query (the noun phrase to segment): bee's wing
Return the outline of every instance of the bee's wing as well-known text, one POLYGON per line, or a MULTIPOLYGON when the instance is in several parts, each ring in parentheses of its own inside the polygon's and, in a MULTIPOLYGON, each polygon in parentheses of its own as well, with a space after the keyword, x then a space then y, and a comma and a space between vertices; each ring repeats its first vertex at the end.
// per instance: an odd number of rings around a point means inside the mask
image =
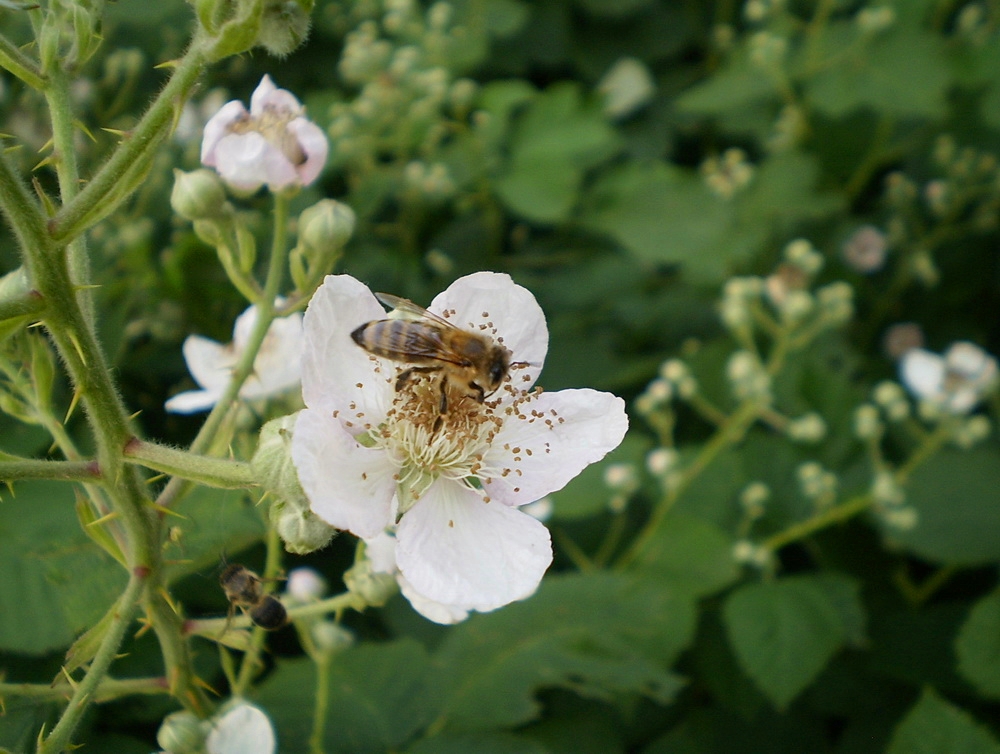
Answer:
POLYGON ((456 325, 440 316, 429 311, 407 299, 386 293, 374 293, 378 300, 391 309, 390 318, 398 319, 417 320, 426 319, 444 327, 458 329, 456 325))
POLYGON ((458 365, 467 365, 467 359, 454 351, 443 336, 444 328, 438 325, 435 319, 423 318, 410 324, 404 329, 390 328, 382 334, 375 352, 400 361, 413 363, 436 362, 452 363, 458 365))

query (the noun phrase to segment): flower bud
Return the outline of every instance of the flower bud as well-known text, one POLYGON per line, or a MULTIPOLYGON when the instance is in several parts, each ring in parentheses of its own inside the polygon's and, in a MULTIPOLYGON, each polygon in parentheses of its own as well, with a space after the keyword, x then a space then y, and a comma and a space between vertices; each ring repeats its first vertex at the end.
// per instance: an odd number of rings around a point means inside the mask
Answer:
POLYGON ((201 720, 191 712, 184 709, 170 714, 164 719, 157 733, 157 744, 163 749, 173 754, 195 754, 203 750, 205 744, 206 734, 201 720))
POLYGON ((314 569, 307 567, 299 567, 290 571, 287 578, 286 587, 286 593, 291 600, 306 603, 321 598, 327 590, 326 580, 314 569))
POLYGON ((204 169, 187 172, 174 169, 175 180, 170 199, 173 210, 182 217, 191 221, 218 217, 222 215, 226 202, 225 192, 220 180, 214 172, 204 169))
POLYGON ((257 480, 263 488, 282 501, 301 509, 308 510, 309 506, 308 500, 299 483, 298 476, 291 455, 292 434, 297 416, 296 413, 268 421, 261 429, 257 448, 251 461, 251 467, 257 480))
POLYGON ((310 635, 317 650, 327 657, 345 650, 354 644, 355 638, 352 632, 338 624, 328 620, 322 620, 314 623, 310 628, 310 635))
POLYGON ((390 573, 378 573, 374 571, 371 561, 366 558, 357 562, 343 574, 345 584, 350 592, 362 597, 368 605, 376 607, 383 606, 398 589, 397 583, 394 575, 390 573))
POLYGON ((272 504, 270 511, 270 521, 283 541, 286 551, 296 554, 306 554, 324 548, 339 531, 327 524, 308 509, 300 509, 281 501, 272 504))
POLYGON ((826 433, 827 427, 825 422, 819 414, 812 412, 797 418, 790 421, 787 427, 787 433, 789 438, 794 441, 809 443, 814 443, 822 440, 826 433))
POLYGON ((302 45, 309 33, 311 23, 310 12, 295 0, 267 0, 261 19, 260 31, 256 44, 275 56, 281 58, 286 56, 302 45))
POLYGON ((336 257, 352 235, 355 227, 356 219, 354 211, 347 205, 332 199, 324 199, 304 210, 299 217, 299 242, 310 254, 329 253, 336 252, 336 257))

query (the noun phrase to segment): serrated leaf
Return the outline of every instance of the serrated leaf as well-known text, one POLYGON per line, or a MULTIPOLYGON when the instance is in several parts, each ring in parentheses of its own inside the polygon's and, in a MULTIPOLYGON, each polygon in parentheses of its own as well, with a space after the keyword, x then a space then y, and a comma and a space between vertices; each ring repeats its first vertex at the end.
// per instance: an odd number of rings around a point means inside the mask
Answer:
POLYGON ((916 704, 897 727, 886 754, 1000 754, 1000 746, 987 727, 974 720, 967 712, 941 698, 931 689, 926 689, 916 704))
POLYGON ((77 634, 95 623, 119 595, 127 579, 126 571, 95 546, 81 530, 74 511, 74 494, 70 485, 53 482, 26 482, 17 484, 14 496, 6 495, 0 506, 0 541, 5 542, 0 554, 0 621, 0 648, 10 651, 37 654, 68 646, 77 634))
POLYGON ((506 168, 493 182, 499 197, 515 212, 531 220, 553 223, 566 220, 576 202, 584 171, 609 157, 620 148, 621 140, 613 129, 608 125, 596 104, 584 102, 581 87, 574 83, 555 84, 534 98, 514 126, 509 148, 511 157, 506 168))
POLYGON ((732 555, 733 538, 711 523, 696 517, 675 512, 665 518, 656 534, 642 554, 637 565, 643 573, 661 580, 665 584, 699 597, 715 593, 735 581, 740 572, 732 555))
MULTIPOLYGON (((388 643, 369 643, 352 648, 337 656, 330 670, 329 701, 325 725, 324 747, 326 752, 351 754, 380 753, 398 748, 429 722, 437 701, 426 685, 430 667, 426 650, 414 640, 404 639, 388 643)), ((309 750, 308 737, 311 729, 316 687, 316 669, 311 661, 300 659, 283 662, 259 689, 258 701, 274 720, 282 751, 304 752, 309 750)))
POLYGON ((997 491, 1000 487, 1000 465, 995 447, 984 446, 970 451, 947 449, 941 451, 917 468, 906 487, 906 502, 916 510, 918 519, 915 527, 909 530, 886 529, 885 533, 892 541, 929 560, 967 566, 1000 561, 1000 507, 997 503, 997 491))
POLYGON ((1000 698, 1000 591, 995 591, 976 602, 956 637, 955 647, 959 672, 978 689, 982 695, 995 699, 1000 698))
MULTIPOLYGON (((848 636, 843 602, 848 596, 851 582, 845 578, 825 574, 820 576, 797 576, 766 583, 749 584, 733 592, 724 603, 723 614, 729 640, 742 667, 777 708, 783 709, 816 678, 848 636), (846 582, 831 595, 830 586, 836 581, 846 582)), ((862 613, 858 604, 850 612, 862 613)))
POLYGON ((857 38, 860 33, 856 24, 851 21, 832 24, 823 36, 827 41, 826 57, 842 56, 841 60, 808 79, 805 84, 806 98, 815 108, 833 117, 842 117, 860 108, 869 108, 878 113, 902 116, 943 117, 946 110, 946 95, 950 82, 944 55, 944 44, 940 36, 922 30, 911 24, 901 24, 878 35, 866 45, 859 48, 857 38))
POLYGON ((665 703, 680 689, 681 680, 664 670, 691 641, 695 617, 693 600, 653 582, 602 573, 548 577, 535 597, 488 615, 476 616, 451 631, 433 657, 441 708, 436 725, 446 730, 480 730, 521 724, 536 717, 540 709, 534 692, 545 687, 566 687, 585 697, 607 698, 616 693, 640 694, 665 703))
POLYGON ((477 754, 549 754, 549 750, 541 744, 525 737, 503 732, 491 732, 489 733, 447 733, 422 740, 406 750, 406 754, 468 754, 473 751, 477 754))
POLYGON ((762 101, 776 100, 781 96, 776 80, 749 62, 745 49, 740 49, 733 54, 725 65, 708 78, 691 87, 678 97, 675 104, 680 111, 709 116, 719 116, 738 109, 743 111, 747 108, 762 101))

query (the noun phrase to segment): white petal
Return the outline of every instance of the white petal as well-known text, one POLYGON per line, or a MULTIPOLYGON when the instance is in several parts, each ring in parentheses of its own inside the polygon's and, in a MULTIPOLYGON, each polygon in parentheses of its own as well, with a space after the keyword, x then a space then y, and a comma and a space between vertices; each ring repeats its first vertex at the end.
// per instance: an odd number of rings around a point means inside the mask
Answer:
POLYGON ((536 379, 543 365, 548 345, 548 332, 544 313, 531 292, 514 282, 508 274, 489 272, 478 272, 458 279, 434 299, 429 309, 438 314, 452 310, 456 313, 448 319, 460 327, 492 335, 511 351, 513 362, 526 362, 531 366, 514 371, 518 387, 529 387, 536 379), (493 323, 485 330, 480 330, 479 325, 493 323), (522 381, 523 375, 529 375, 530 381, 522 381))
POLYGON ((397 571, 395 555, 396 543, 395 534, 383 531, 374 537, 366 540, 365 555, 371 563, 372 569, 375 573, 383 573, 390 574, 397 571))
POLYGON ((509 505, 521 505, 532 502, 562 488, 588 465, 599 460, 620 444, 629 425, 623 399, 609 393, 588 389, 573 389, 538 395, 518 408, 524 419, 513 416, 507 418, 487 452, 486 465, 490 468, 510 469, 507 474, 484 482, 484 487, 491 497, 509 505))
POLYGON ((910 349, 902 358, 900 362, 901 380, 917 398, 929 400, 941 400, 945 373, 945 362, 943 358, 925 349, 910 349))
POLYGON ((469 614, 469 609, 444 604, 428 599, 417 592, 405 577, 399 574, 396 579, 401 592, 415 610, 426 618, 438 624, 451 625, 465 620, 469 614))
POLYGON ((361 447, 336 419, 317 410, 305 409, 299 413, 294 429, 291 452, 301 485, 309 499, 312 511, 333 527, 349 531, 362 538, 373 538, 393 523, 392 505, 395 487, 394 468, 383 450, 361 447))
POLYGON ((200 386, 210 391, 221 392, 229 383, 236 358, 231 348, 204 337, 192 334, 186 338, 182 346, 182 351, 189 371, 200 386))
POLYGON ((236 706, 221 717, 213 726, 207 738, 206 747, 209 754, 274 754, 276 747, 275 735, 269 719, 263 711, 252 705, 243 703, 236 706))
POLYGON ((465 609, 488 611, 533 594, 552 559, 550 533, 540 522, 519 510, 496 502, 486 503, 481 495, 456 482, 439 479, 402 519, 397 528, 397 562, 402 574, 417 593, 432 601, 465 609))
POLYGON ((315 124, 304 118, 296 118, 287 125, 287 130, 295 136, 302 151, 306 156, 306 161, 296 167, 300 183, 304 185, 310 185, 318 177, 325 165, 329 148, 328 141, 324 132, 315 124))
POLYGON ((187 391, 174 395, 165 402, 164 409, 170 413, 189 414, 211 409, 221 396, 221 392, 202 390, 198 391, 187 391))
POLYGON ((295 313, 287 317, 273 320, 254 364, 254 373, 244 384, 240 394, 247 399, 259 398, 282 392, 298 385, 301 379, 301 362, 304 343, 301 314, 295 313))
POLYGON ((351 422, 352 426, 347 428, 353 435, 363 431, 365 422, 376 425, 383 421, 394 396, 395 369, 390 363, 371 356, 351 339, 350 333, 365 322, 385 318, 385 311, 368 289, 350 275, 328 276, 312 298, 304 318, 305 343, 302 365, 303 398, 307 406, 331 414, 336 410, 342 423, 351 422), (357 412, 365 413, 364 417, 356 417, 357 412))
POLYGON ((997 362, 986 352, 971 342, 961 341, 953 344, 946 352, 944 356, 948 370, 960 375, 975 385, 987 386, 995 379, 997 372, 997 362))
POLYGON ((214 167, 217 163, 215 151, 218 144, 224 137, 228 135, 233 124, 249 117, 249 113, 241 102, 234 100, 228 102, 214 115, 209 119, 204 128, 201 155, 201 161, 205 166, 214 167))

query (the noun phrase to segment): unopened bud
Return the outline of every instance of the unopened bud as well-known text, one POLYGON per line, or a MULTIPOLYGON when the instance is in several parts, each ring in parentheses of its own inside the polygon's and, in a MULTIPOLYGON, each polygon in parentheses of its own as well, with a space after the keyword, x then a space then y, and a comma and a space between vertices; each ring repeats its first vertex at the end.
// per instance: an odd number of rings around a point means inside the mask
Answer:
POLYGON ((329 620, 321 620, 313 624, 310 628, 310 634, 316 649, 327 656, 336 654, 352 646, 355 641, 354 634, 339 624, 329 620))
POLYGON ((353 234, 356 222, 355 212, 347 205, 332 199, 324 199, 302 211, 299 220, 299 241, 312 254, 318 253, 339 255, 340 251, 353 234))
POLYGON ((395 577, 389 573, 374 572, 371 560, 363 559, 357 562, 343 574, 344 582, 349 591, 363 598, 368 605, 377 607, 385 604, 391 596, 397 592, 398 588, 395 577))
POLYGON ((173 210, 182 217, 191 221, 218 217, 223 214, 226 198, 222 183, 215 172, 204 169, 187 172, 174 169, 175 178, 170 200, 173 210))
POLYGON ((286 551, 296 554, 306 554, 324 548, 339 531, 307 509, 299 509, 282 501, 272 503, 269 514, 271 523, 284 543, 286 551))
POLYGON ((203 751, 207 734, 200 719, 191 711, 183 710, 169 714, 164 720, 157 733, 157 744, 163 749, 173 754, 194 754, 203 751))
POLYGON ((311 20, 308 10, 294 0, 267 0, 264 6, 257 43, 271 54, 280 58, 285 57, 302 45, 309 33, 311 20))
POLYGON ((326 581, 315 569, 307 567, 299 567, 290 571, 287 578, 286 587, 286 593, 291 600, 303 603, 307 603, 320 598, 326 593, 327 587, 326 581))

